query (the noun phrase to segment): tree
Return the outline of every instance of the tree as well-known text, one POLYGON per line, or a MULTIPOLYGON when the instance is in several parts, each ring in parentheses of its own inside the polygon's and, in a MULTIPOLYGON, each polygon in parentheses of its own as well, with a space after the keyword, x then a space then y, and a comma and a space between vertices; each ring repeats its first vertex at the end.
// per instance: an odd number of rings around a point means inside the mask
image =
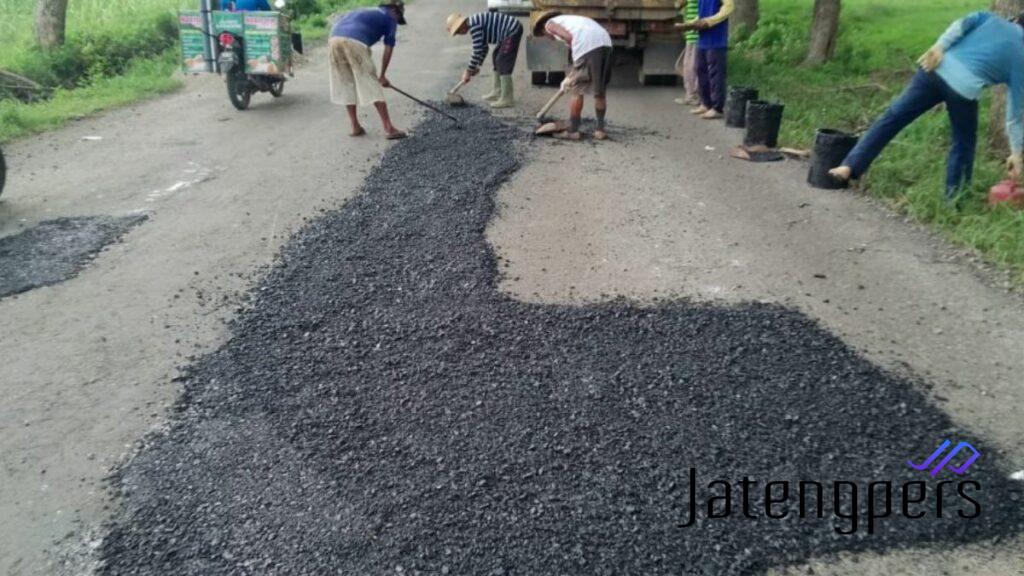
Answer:
POLYGON ((65 38, 66 18, 68 0, 38 0, 35 17, 36 38, 41 47, 48 50, 58 47, 63 44, 65 38))
MULTIPOLYGON (((1005 135, 1005 110, 1006 100, 1004 87, 999 87, 993 90, 993 96, 989 121, 989 138, 991 147, 997 154, 1008 155, 1009 149, 1005 135)), ((1024 0, 994 0, 992 7, 993 11, 1007 17, 1014 17, 1024 11, 1024 0)))
POLYGON ((735 9, 730 19, 731 23, 738 32, 738 37, 743 37, 748 36, 756 30, 759 20, 759 0, 735 0, 735 9))
POLYGON ((838 33, 841 8, 841 0, 815 0, 809 50, 805 61, 805 65, 814 66, 824 63, 833 57, 838 33))

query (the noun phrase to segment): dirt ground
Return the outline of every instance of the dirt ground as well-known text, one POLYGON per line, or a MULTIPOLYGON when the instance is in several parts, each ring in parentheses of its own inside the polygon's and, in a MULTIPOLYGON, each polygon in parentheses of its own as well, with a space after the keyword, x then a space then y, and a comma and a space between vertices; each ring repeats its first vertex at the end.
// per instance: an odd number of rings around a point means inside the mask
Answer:
MULTIPOLYGON (((366 116, 369 138, 347 139, 342 111, 328 103, 324 53, 316 50, 278 101, 260 95, 247 113, 231 110, 219 78, 190 78, 181 93, 75 123, 69 128, 4 146, 11 172, 0 207, 0 235, 14 234, 44 220, 70 216, 147 214, 149 218, 70 281, 0 300, 0 389, 7 400, 0 409, 0 518, 0 574, 83 572, 110 507, 102 480, 147 431, 160 426, 179 389, 173 380, 181 363, 222 343, 224 327, 252 279, 302 220, 351 196, 386 145, 374 118, 366 116)), ((727 149, 740 140, 737 132, 687 116, 670 88, 640 88, 620 73, 609 100, 612 142, 573 145, 546 141, 531 144, 527 163, 501 192, 502 216, 490 226, 490 238, 507 264, 505 289, 523 300, 543 302, 589 301, 620 296, 646 301, 664 297, 784 303, 799 308, 881 365, 914 375, 957 423, 983 435, 1018 469, 1024 469, 1024 450, 1018 441, 1024 428, 1024 303, 939 239, 855 194, 812 190, 803 184, 806 164, 752 165, 727 158, 727 149)), ((478 1, 414 3, 390 76, 396 85, 420 95, 439 99, 469 57, 468 41, 449 40, 442 32, 443 16, 453 9, 474 12, 478 1)), ((825 559, 812 566, 817 574, 1024 573, 1024 540, 987 546, 825 559)), ((554 89, 531 89, 521 61, 518 78, 519 110, 502 114, 524 125, 554 89)), ((400 127, 411 127, 420 112, 397 96, 390 97, 400 127)), ((472 98, 487 89, 487 77, 464 90, 472 98)))

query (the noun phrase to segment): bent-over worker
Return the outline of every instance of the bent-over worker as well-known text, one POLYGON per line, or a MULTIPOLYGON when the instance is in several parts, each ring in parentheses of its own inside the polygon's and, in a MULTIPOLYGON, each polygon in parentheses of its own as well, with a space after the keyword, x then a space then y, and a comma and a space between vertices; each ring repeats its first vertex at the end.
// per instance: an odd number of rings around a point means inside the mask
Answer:
POLYGON ((458 13, 449 15, 446 22, 446 28, 451 36, 471 34, 473 51, 469 64, 462 77, 462 82, 467 83, 480 72, 480 67, 488 53, 489 45, 495 45, 492 59, 494 71, 493 87, 491 92, 482 97, 490 103, 491 108, 506 108, 514 106, 513 72, 515 67, 523 33, 523 27, 516 18, 497 12, 485 12, 466 17, 458 13))
POLYGON ((947 161, 946 198, 951 201, 972 180, 978 129, 979 101, 984 89, 992 85, 1007 84, 1009 89, 1006 111, 1006 133, 1012 153, 1008 160, 1008 172, 1015 180, 1021 177, 1024 146, 1024 127, 1021 116, 1024 111, 1024 12, 1014 21, 1008 21, 991 12, 975 12, 952 24, 938 40, 919 60, 919 69, 904 92, 860 140, 841 165, 830 172, 836 179, 845 180, 862 176, 885 147, 903 128, 940 103, 945 103, 952 129, 952 144, 947 161))
POLYGON ((610 36, 602 25, 587 17, 551 13, 538 18, 533 31, 535 36, 549 35, 569 46, 572 66, 563 83, 563 87, 571 91, 572 97, 569 104, 570 124, 567 131, 555 133, 553 137, 570 140, 581 140, 583 135, 580 130, 585 94, 589 92, 593 94, 596 125, 593 135, 596 140, 603 140, 607 138, 605 119, 607 110, 606 89, 611 77, 612 54, 613 46, 610 36))
POLYGON ((333 26, 329 42, 331 93, 332 102, 345 106, 351 123, 351 136, 357 137, 366 134, 358 119, 357 106, 374 105, 381 119, 387 139, 400 139, 407 135, 392 124, 382 90, 390 85, 386 73, 391 61, 396 40, 397 25, 406 23, 404 16, 404 3, 400 0, 384 0, 379 7, 355 10, 345 15, 333 26), (372 55, 371 47, 382 39, 385 46, 380 73, 378 78, 372 55))

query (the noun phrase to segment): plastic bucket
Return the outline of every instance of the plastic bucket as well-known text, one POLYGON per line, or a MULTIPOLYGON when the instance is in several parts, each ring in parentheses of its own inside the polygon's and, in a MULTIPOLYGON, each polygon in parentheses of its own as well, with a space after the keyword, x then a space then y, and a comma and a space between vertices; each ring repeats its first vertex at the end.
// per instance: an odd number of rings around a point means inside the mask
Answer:
POLYGON ((824 189, 840 189, 845 188, 849 185, 849 180, 838 180, 829 175, 828 171, 841 165, 843 161, 859 140, 856 136, 839 131, 827 129, 821 129, 816 132, 808 178, 808 183, 814 187, 824 189))
POLYGON ((726 127, 743 128, 746 126, 746 111, 747 103, 758 99, 759 95, 758 90, 754 88, 738 86, 730 88, 725 105, 724 113, 726 127))
POLYGON ((775 148, 778 144, 778 138, 784 110, 784 105, 760 100, 748 101, 746 112, 746 132, 744 140, 744 146, 765 146, 769 148, 775 148))

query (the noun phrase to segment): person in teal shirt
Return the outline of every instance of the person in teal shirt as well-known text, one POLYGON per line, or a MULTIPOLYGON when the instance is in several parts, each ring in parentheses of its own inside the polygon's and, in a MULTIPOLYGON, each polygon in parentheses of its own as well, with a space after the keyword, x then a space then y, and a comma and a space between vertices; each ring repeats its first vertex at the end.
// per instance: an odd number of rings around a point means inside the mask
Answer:
MULTIPOLYGON (((685 46, 675 65, 676 71, 683 80, 684 88, 684 96, 675 99, 676 104, 699 105, 699 90, 696 63, 696 53, 699 34, 695 28, 684 32, 685 46)), ((699 19, 698 0, 682 0, 679 8, 685 22, 693 22, 699 19)))
POLYGON ((972 180, 977 140, 979 100, 985 88, 1002 84, 1008 86, 1008 100, 1006 110, 1006 134, 1012 154, 1008 160, 1008 171, 1011 177, 1019 180, 1024 170, 1024 126, 1021 121, 1024 110, 1024 13, 1014 20, 1008 21, 990 12, 975 12, 952 24, 933 46, 919 60, 920 67, 909 86, 862 138, 840 166, 830 171, 834 178, 844 181, 862 176, 888 143, 904 128, 925 113, 941 103, 945 104, 951 122, 952 144, 947 163, 946 200, 953 200, 972 180))

